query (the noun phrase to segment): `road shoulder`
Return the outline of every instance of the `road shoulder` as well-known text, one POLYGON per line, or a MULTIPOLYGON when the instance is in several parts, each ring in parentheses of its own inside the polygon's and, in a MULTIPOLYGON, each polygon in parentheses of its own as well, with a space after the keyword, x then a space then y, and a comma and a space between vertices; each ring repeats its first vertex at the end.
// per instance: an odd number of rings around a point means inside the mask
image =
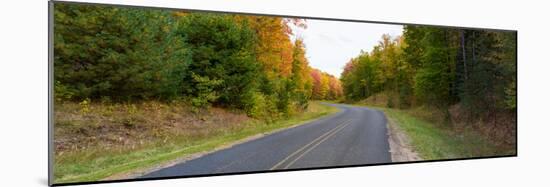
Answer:
POLYGON ((388 141, 390 146, 390 150, 391 158, 392 162, 406 162, 422 160, 417 152, 415 152, 410 144, 412 143, 409 138, 397 125, 395 120, 391 118, 386 115, 387 121, 386 125, 388 130, 388 141))

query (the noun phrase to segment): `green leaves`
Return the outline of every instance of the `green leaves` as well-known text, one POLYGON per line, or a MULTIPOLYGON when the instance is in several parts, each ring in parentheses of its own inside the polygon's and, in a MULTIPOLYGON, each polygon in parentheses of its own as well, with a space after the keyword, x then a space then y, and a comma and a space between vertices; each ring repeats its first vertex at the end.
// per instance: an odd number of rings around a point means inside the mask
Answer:
POLYGON ((185 69, 190 62, 189 53, 182 39, 174 34, 175 30, 173 18, 168 11, 143 10, 89 5, 80 5, 60 4, 55 6, 55 40, 54 52, 55 80, 69 89, 74 90, 74 99, 110 97, 117 101, 138 99, 157 98, 168 100, 179 96, 182 91, 183 77, 185 69))
POLYGON ((406 26, 402 38, 397 38, 393 41, 387 36, 383 36, 379 44, 369 53, 362 53, 347 64, 341 77, 343 84, 345 95, 348 100, 360 100, 382 92, 388 96, 388 105, 395 106, 395 99, 399 99, 399 107, 408 107, 413 104, 419 105, 426 104, 438 106, 443 109, 455 104, 461 104, 474 114, 491 111, 516 109, 515 76, 516 70, 516 37, 514 33, 503 32, 417 26, 406 26), (398 92, 399 98, 392 98, 398 92))
POLYGON ((215 80, 217 79, 212 80, 208 77, 204 77, 196 74, 195 73, 191 73, 191 74, 195 88, 195 92, 196 96, 191 99, 191 102, 193 106, 199 108, 203 108, 209 106, 211 102, 212 102, 216 101, 219 97, 219 95, 217 91, 218 87, 223 83, 223 80, 215 80))
POLYGON ((196 81, 197 77, 201 77, 205 80, 215 81, 219 80, 224 82, 215 83, 217 84, 207 91, 219 93, 220 95, 206 101, 222 105, 226 105, 242 109, 245 107, 243 95, 253 91, 256 87, 259 71, 259 67, 255 60, 253 44, 254 40, 254 32, 244 24, 237 22, 230 16, 219 15, 200 13, 194 13, 181 18, 178 32, 183 39, 188 43, 191 49, 193 62, 189 66, 189 75, 183 78, 184 82, 189 83, 185 85, 186 94, 191 96, 195 99, 204 100, 204 91, 199 88, 202 83, 196 81))
POLYGON ((378 45, 374 47, 373 51, 369 53, 363 52, 357 57, 350 60, 343 73, 341 79, 343 83, 345 94, 348 100, 356 100, 363 99, 385 90, 398 91, 398 81, 408 82, 409 75, 404 74, 407 70, 407 66, 402 66, 402 51, 400 38, 390 38, 389 35, 384 35, 378 45))
MULTIPOLYGON (((426 103, 446 106, 449 104, 450 98, 450 87, 452 79, 454 78, 451 73, 452 71, 451 67, 455 67, 456 62, 454 58, 450 58, 451 54, 451 45, 448 40, 448 37, 453 31, 443 28, 424 28, 416 32, 415 36, 420 38, 418 41, 416 48, 423 52, 420 55, 416 54, 412 54, 413 57, 420 58, 414 61, 417 63, 417 69, 415 77, 414 91, 418 99, 426 103)), ((406 35, 404 37, 412 37, 406 35)))
MULTIPOLYGON (((276 117, 290 114, 297 110, 304 110, 312 96, 313 84, 303 42, 299 40, 295 42, 291 41, 289 23, 305 28, 305 23, 298 19, 287 19, 275 17, 246 16, 206 13, 186 13, 169 11, 111 7, 99 5, 87 5, 59 4, 54 7, 55 27, 54 55, 56 99, 60 101, 65 100, 81 101, 88 98, 93 101, 104 100, 114 102, 140 101, 153 99, 167 101, 178 99, 187 100, 199 110, 213 105, 245 110, 249 115, 257 117, 276 117)), ((322 90, 323 96, 315 99, 335 99, 342 94, 339 81, 323 73, 316 86, 322 90)))

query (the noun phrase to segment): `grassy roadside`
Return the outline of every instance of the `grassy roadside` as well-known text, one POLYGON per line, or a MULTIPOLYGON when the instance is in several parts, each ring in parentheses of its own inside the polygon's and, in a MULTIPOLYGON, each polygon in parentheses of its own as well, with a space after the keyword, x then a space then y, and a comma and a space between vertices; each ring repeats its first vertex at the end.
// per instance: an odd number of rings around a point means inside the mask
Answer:
POLYGON ((489 141, 485 139, 478 133, 472 130, 464 130, 461 132, 456 132, 452 130, 416 117, 407 111, 394 109, 382 108, 376 108, 383 111, 384 111, 387 117, 392 119, 404 132, 411 140, 411 145, 420 155, 425 160, 430 160, 449 159, 460 158, 479 157, 503 155, 512 154, 494 145, 489 141))
MULTIPOLYGON (((286 128, 337 112, 338 108, 322 105, 317 102, 312 102, 306 111, 288 118, 267 123, 257 120, 246 118, 233 117, 229 119, 237 118, 241 120, 227 121, 227 126, 215 126, 215 124, 200 124, 209 122, 209 117, 224 116, 217 113, 207 116, 197 117, 198 125, 187 127, 181 132, 176 132, 176 128, 184 128, 176 125, 167 129, 141 127, 136 124, 147 123, 140 118, 118 119, 114 121, 121 121, 121 129, 134 129, 140 133, 126 132, 121 132, 122 136, 115 136, 116 138, 107 137, 103 144, 86 144, 82 147, 74 150, 56 151, 54 169, 55 183, 79 182, 101 180, 111 176, 136 170, 151 168, 163 163, 198 153, 211 151, 254 135, 271 132, 279 129, 286 128), (192 128, 207 129, 208 134, 192 128), (111 146, 110 142, 118 142, 121 146, 111 146), (140 131, 151 132, 145 136, 140 131), (137 142, 128 141, 124 139, 133 139, 137 142), (191 134, 187 132, 196 132, 191 134)), ((61 129, 74 129, 66 132, 78 132, 73 136, 89 136, 95 133, 101 132, 101 129, 110 129, 94 123, 84 125, 88 126, 96 124, 95 131, 91 131, 86 128, 73 126, 80 126, 84 124, 76 124, 67 125, 65 121, 60 125, 61 129)), ((175 121, 189 121, 189 119, 179 119, 177 114, 184 111, 175 111, 176 114, 164 115, 175 121)), ((137 111, 137 114, 145 113, 153 115, 153 112, 137 111)), ((164 117, 159 117, 154 120, 166 119, 164 117)), ((161 111, 168 110, 174 110, 167 107, 161 111)), ((100 139, 94 136, 91 141, 100 139)), ((222 122, 228 119, 217 119, 222 122)), ((129 107, 133 109, 142 107, 129 107)), ((64 132, 60 130, 58 134, 64 132)), ((92 106, 90 110, 94 111, 92 106)), ((87 121, 95 121, 88 119, 87 121)))
POLYGON ((403 110, 360 104, 353 104, 359 106, 365 106, 383 111, 409 138, 414 151, 418 152, 423 160, 433 160, 478 157, 481 157, 513 154, 513 150, 509 150, 495 145, 490 141, 484 138, 478 133, 470 129, 465 129, 459 132, 454 131, 443 126, 423 119, 423 117, 430 116, 430 111, 421 111, 413 109, 409 110, 403 110))

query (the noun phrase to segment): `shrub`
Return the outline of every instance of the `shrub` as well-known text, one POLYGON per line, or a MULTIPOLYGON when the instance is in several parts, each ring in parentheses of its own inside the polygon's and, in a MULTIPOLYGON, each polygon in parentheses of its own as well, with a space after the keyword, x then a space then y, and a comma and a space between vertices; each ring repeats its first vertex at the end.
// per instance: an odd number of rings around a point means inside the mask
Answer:
POLYGON ((79 103, 80 109, 81 114, 88 114, 90 111, 90 106, 91 100, 88 98, 87 98, 83 100, 79 103))

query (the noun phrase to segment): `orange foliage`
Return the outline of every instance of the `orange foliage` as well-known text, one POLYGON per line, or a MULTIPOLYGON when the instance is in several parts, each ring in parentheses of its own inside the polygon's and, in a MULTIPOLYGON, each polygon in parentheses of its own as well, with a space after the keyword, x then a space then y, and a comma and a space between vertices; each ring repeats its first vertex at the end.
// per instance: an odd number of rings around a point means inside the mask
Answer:
POLYGON ((313 86, 312 91, 312 98, 315 99, 321 100, 326 99, 330 100, 340 98, 343 94, 343 90, 339 79, 325 72, 323 72, 317 69, 312 68, 310 75, 311 75, 312 79, 313 86))

